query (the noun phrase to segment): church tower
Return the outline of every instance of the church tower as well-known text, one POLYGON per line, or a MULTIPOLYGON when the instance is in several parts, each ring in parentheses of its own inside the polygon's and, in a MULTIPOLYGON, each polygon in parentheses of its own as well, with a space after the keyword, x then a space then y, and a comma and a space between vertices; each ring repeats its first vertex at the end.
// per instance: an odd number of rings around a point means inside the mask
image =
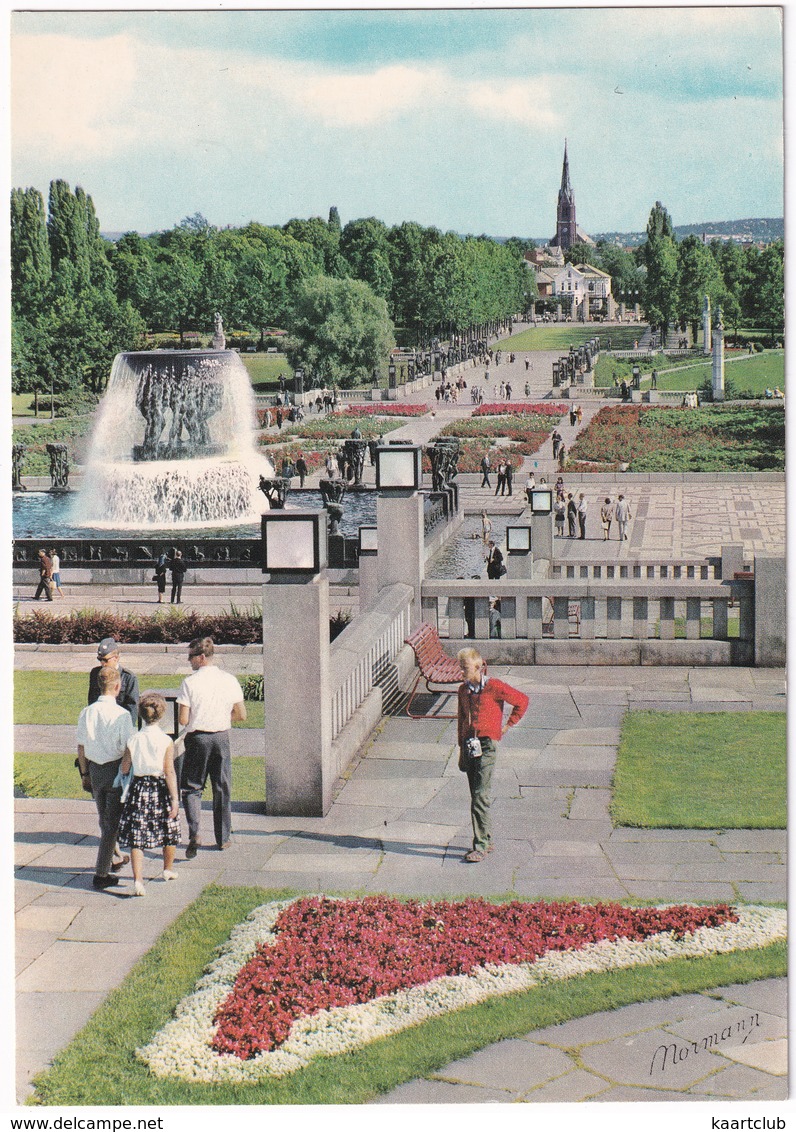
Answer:
POLYGON ((565 250, 569 249, 578 240, 574 194, 570 181, 566 139, 565 145, 561 183, 558 195, 557 218, 557 230, 551 244, 565 250))

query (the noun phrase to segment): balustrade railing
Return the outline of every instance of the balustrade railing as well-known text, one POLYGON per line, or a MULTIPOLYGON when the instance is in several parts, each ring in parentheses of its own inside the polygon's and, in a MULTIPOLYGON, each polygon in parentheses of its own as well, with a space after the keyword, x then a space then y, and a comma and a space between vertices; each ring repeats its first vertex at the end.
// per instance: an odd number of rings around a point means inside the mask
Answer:
POLYGON ((575 563, 554 562, 551 567, 551 578, 568 580, 572 579, 604 581, 638 581, 722 581, 721 559, 717 557, 693 562, 673 562, 669 560, 657 562, 636 562, 630 561, 618 563, 579 562, 575 563))
POLYGON ((409 632, 412 591, 409 586, 395 585, 383 593, 374 608, 356 618, 331 644, 331 709, 332 741, 336 739, 345 726, 373 689, 384 684, 392 670, 391 666, 404 645, 404 641, 409 632))

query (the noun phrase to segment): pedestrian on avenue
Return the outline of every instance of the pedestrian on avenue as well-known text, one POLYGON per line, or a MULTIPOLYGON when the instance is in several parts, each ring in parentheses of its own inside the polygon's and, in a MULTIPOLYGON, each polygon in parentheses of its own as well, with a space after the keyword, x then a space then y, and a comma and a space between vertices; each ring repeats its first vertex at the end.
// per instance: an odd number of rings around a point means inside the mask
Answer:
POLYGON ((499 494, 503 496, 505 492, 506 482, 507 463, 505 459, 501 457, 497 466, 497 481, 496 485, 495 496, 499 494))
POLYGON ((326 457, 325 462, 326 475, 330 478, 335 470, 334 463, 331 453, 328 453, 326 457))
POLYGON ((145 849, 162 848, 164 881, 177 879, 177 873, 173 871, 175 849, 180 840, 178 785, 174 765, 174 744, 158 725, 166 711, 166 700, 158 693, 148 692, 141 697, 139 709, 143 727, 129 739, 121 764, 122 776, 132 772, 133 776, 122 811, 118 832, 119 843, 131 850, 135 896, 145 896, 143 866, 145 849))
POLYGON ((579 425, 582 423, 583 413, 582 407, 579 404, 576 408, 576 416, 577 424, 579 425))
POLYGON ((510 382, 506 382, 505 389, 505 396, 507 401, 510 401, 512 396, 512 387, 510 382))
POLYGON ((99 674, 99 698, 81 711, 77 726, 77 760, 83 788, 92 794, 97 808, 100 828, 100 838, 93 880, 94 888, 104 889, 118 885, 118 877, 111 873, 118 827, 122 811, 120 787, 114 785, 127 744, 135 733, 135 726, 129 713, 116 702, 121 686, 118 670, 106 666, 99 674))
POLYGON ((653 368, 651 375, 651 388, 656 391, 657 388, 658 374, 657 369, 653 368))
POLYGON ((170 604, 178 604, 182 603, 181 593, 185 575, 187 571, 187 567, 182 555, 182 551, 176 550, 170 564, 170 568, 172 583, 170 604))
POLYGON ((580 492, 577 509, 577 513, 579 526, 579 538, 582 540, 586 538, 586 521, 588 504, 584 494, 580 492))
POLYGON ((600 511, 603 534, 603 540, 606 541, 610 539, 610 530, 613 518, 613 509, 610 498, 606 497, 600 511))
POLYGON ((275 416, 276 416, 276 423, 279 430, 281 432, 283 420, 283 414, 282 410, 281 405, 278 405, 275 416))
POLYGON ((512 497, 513 489, 513 466, 510 460, 506 460, 505 483, 507 490, 507 495, 512 497))
POLYGON ((489 478, 491 463, 488 453, 485 453, 480 464, 482 476, 481 488, 486 487, 492 488, 489 478))
POLYGON ((308 471, 308 467, 306 461, 303 456, 303 454, 299 454, 295 466, 295 470, 299 477, 300 482, 299 487, 304 488, 305 479, 308 471))
POLYGON ((482 535, 482 542, 485 548, 489 541, 492 529, 492 523, 484 508, 481 513, 482 535))
POLYGON ((38 551, 39 567, 39 583, 34 596, 34 600, 41 600, 42 593, 46 594, 46 600, 53 601, 52 590, 52 560, 47 554, 46 550, 42 549, 38 551))
POLYGON ((569 414, 570 425, 574 426, 576 422, 576 405, 570 405, 569 414))
POLYGON ((191 640, 188 653, 192 674, 183 681, 177 696, 180 728, 186 728, 184 761, 182 769, 182 798, 188 824, 189 839, 186 854, 187 859, 194 858, 201 843, 199 837, 202 793, 209 775, 212 787, 214 832, 216 845, 219 850, 228 848, 231 838, 231 764, 229 732, 232 722, 246 720, 246 712, 241 685, 234 676, 219 669, 214 662, 214 641, 209 637, 191 640))
POLYGON ((489 539, 487 545, 487 552, 485 560, 487 577, 491 580, 497 580, 506 573, 506 568, 503 561, 503 556, 501 551, 497 547, 493 539, 489 539))
POLYGON ((554 429, 551 435, 553 456, 554 461, 558 459, 560 447, 561 447, 562 439, 560 434, 557 429, 554 429))
POLYGON ((568 493, 566 509, 568 525, 568 537, 573 538, 576 536, 577 515, 577 506, 572 493, 568 493))
POLYGON ((525 398, 529 398, 531 391, 529 383, 526 381, 524 388, 524 394, 525 398))
POLYGON ((98 643, 97 658, 100 663, 90 670, 87 702, 88 706, 94 703, 100 698, 100 674, 107 669, 117 674, 120 682, 120 689, 117 695, 117 704, 128 713, 134 726, 137 726, 138 716, 139 686, 137 677, 120 664, 120 647, 115 638, 105 637, 98 643))
POLYGON ((560 475, 556 481, 555 486, 556 496, 558 499, 565 500, 566 494, 563 479, 560 475))
POLYGON ((556 537, 563 537, 566 508, 566 502, 562 497, 558 497, 554 505, 554 515, 555 531, 556 537))
POLYGON ((501 381, 499 387, 500 400, 504 399, 505 395, 505 385, 503 381, 501 381))
POLYGON ((563 471, 566 465, 567 455, 567 450, 563 442, 560 444, 558 458, 559 470, 563 471))
POLYGON ((153 578, 157 586, 158 597, 157 599, 158 603, 163 603, 165 597, 166 583, 168 568, 168 557, 166 551, 161 551, 155 566, 153 578))
POLYGON ((528 707, 528 696, 502 681, 488 678, 484 660, 474 648, 464 648, 457 653, 464 680, 458 691, 458 722, 459 768, 467 774, 471 798, 471 815, 473 830, 473 846, 463 859, 469 863, 479 863, 493 850, 490 812, 492 776, 496 762, 497 744, 509 728, 521 720, 528 707), (504 724, 504 710, 506 703, 511 706, 511 713, 504 724))
POLYGON ((65 596, 61 587, 60 562, 60 558, 55 548, 50 550, 50 555, 52 566, 52 590, 58 593, 61 598, 65 596))
POLYGON ((534 473, 531 471, 528 476, 525 487, 526 500, 530 504, 532 500, 532 494, 536 486, 534 473))
POLYGON ((528 357, 526 357, 525 360, 525 368, 527 372, 529 370, 530 362, 528 357))
POLYGON ((623 541, 628 539, 627 530, 627 525, 632 516, 629 504, 623 494, 619 494, 615 510, 615 516, 618 524, 619 534, 619 541, 623 541))

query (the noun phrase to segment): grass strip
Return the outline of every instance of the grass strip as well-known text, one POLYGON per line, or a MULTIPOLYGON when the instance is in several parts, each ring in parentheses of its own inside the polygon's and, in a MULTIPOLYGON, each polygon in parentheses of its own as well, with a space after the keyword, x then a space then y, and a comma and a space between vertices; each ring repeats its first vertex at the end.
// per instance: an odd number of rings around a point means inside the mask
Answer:
MULTIPOLYGON (((14 752, 14 784, 24 797, 33 798, 72 799, 88 800, 91 796, 83 790, 74 765, 75 754, 45 752, 14 752)), ((265 797, 265 783, 264 758, 232 756, 232 802, 263 802, 265 797)), ((202 797, 209 801, 212 795, 209 779, 202 797)))
POLYGON ((590 975, 492 1000, 433 1020, 348 1054, 314 1060, 309 1066, 286 1078, 245 1086, 193 1084, 154 1077, 133 1055, 167 1021, 177 1003, 189 992, 216 949, 226 940, 232 927, 260 903, 297 894, 293 892, 210 886, 177 918, 66 1048, 56 1056, 52 1067, 34 1078, 35 1094, 28 1103, 46 1105, 362 1104, 414 1078, 432 1073, 451 1061, 499 1040, 520 1036, 535 1029, 633 1003, 786 974, 786 944, 774 944, 756 951, 667 962, 658 966, 590 975))
POLYGON ((726 828, 783 829, 786 824, 786 717, 784 712, 750 712, 684 713, 649 711, 628 711, 623 722, 615 774, 611 815, 615 825, 651 828, 721 829, 726 828))
MULTIPOLYGON (((16 672, 14 676, 14 722, 20 725, 76 725, 80 712, 87 702, 88 673, 30 670, 16 672)), ((187 673, 147 674, 139 677, 139 687, 142 694, 148 689, 179 688, 187 673)), ((247 719, 244 723, 234 725, 246 728, 263 728, 263 702, 246 701, 247 719)), ((171 727, 173 713, 170 707, 167 713, 167 725, 171 727)))

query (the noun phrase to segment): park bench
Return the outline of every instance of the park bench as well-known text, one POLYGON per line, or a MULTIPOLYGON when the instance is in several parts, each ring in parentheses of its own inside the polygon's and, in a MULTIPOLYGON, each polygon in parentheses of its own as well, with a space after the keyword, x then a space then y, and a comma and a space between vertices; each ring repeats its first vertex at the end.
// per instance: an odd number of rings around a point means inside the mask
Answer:
MULTIPOLYGON (((411 709, 421 679, 425 679, 427 691, 433 695, 442 694, 450 695, 457 690, 463 679, 458 660, 444 653, 437 630, 428 623, 421 623, 405 641, 413 649, 419 670, 406 706, 406 714, 413 719, 427 718, 422 714, 412 714, 411 709)), ((433 712, 433 718, 456 718, 456 713, 433 712)))

